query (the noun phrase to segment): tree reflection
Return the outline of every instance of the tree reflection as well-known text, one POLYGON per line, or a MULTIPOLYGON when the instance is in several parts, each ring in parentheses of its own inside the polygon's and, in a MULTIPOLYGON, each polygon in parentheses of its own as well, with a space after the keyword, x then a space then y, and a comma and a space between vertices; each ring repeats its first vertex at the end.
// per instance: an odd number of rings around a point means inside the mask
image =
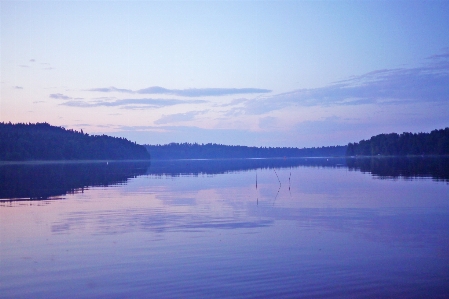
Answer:
POLYGON ((151 162, 103 162, 77 163, 30 163, 8 164, 0 165, 0 199, 47 199, 58 196, 80 192, 91 186, 106 186, 126 183, 128 179, 136 176, 145 174, 151 162))
POLYGON ((164 176, 178 176, 187 175, 191 176, 206 175, 212 175, 260 169, 272 169, 306 167, 341 168, 369 173, 376 177, 387 179, 403 178, 407 179, 420 178, 432 178, 436 180, 449 182, 449 157, 406 157, 396 158, 376 157, 374 158, 298 158, 276 159, 227 159, 205 160, 176 160, 133 162, 115 162, 63 163, 32 163, 0 164, 0 199, 47 199, 58 196, 80 192, 91 186, 107 186, 119 184, 126 184, 129 179, 141 175, 164 176))

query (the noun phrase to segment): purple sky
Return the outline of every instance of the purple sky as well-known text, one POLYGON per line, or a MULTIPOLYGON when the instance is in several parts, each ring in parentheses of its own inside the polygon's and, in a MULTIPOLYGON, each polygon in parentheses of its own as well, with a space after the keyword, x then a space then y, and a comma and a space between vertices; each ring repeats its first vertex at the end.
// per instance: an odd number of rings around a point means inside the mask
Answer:
POLYGON ((198 142, 263 146, 288 146, 303 147, 346 144, 378 134, 394 132, 425 132, 449 126, 449 1, 271 1, 193 2, 116 1, 48 1, 1 1, 0 5, 1 29, 1 83, 0 122, 45 122, 94 134, 106 134, 125 137, 140 143, 198 142))

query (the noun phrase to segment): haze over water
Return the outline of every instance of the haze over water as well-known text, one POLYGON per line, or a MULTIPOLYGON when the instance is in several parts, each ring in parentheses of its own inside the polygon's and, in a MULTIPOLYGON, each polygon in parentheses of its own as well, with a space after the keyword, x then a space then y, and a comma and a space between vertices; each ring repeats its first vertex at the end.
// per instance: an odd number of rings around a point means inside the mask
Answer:
POLYGON ((360 169, 344 159, 307 159, 267 160, 253 160, 191 161, 154 161, 150 163, 36 164, 0 165, 0 173, 4 183, 21 176, 23 185, 35 185, 26 192, 42 200, 28 200, 23 193, 17 196, 3 185, 0 206, 1 241, 0 252, 0 298, 310 298, 446 298, 449 294, 449 195, 448 177, 445 172, 423 169, 416 165, 433 165, 429 161, 420 164, 410 161, 382 164, 382 159, 356 165, 372 165, 371 169, 360 169), (65 182, 65 190, 43 190, 56 178, 65 182), (385 169, 381 165, 399 165, 395 170, 385 169), (43 170, 50 175, 43 179, 43 170))

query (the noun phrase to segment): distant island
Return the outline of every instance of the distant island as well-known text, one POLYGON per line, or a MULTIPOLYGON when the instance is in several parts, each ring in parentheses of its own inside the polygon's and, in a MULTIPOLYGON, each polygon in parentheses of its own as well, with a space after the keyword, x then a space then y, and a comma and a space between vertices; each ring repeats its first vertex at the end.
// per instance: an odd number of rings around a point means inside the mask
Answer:
POLYGON ((346 154, 348 156, 395 156, 418 155, 449 155, 449 128, 447 127, 444 129, 434 130, 429 133, 409 133, 405 132, 401 134, 394 133, 377 135, 372 137, 368 140, 362 140, 358 142, 348 144, 346 154))
POLYGON ((144 145, 150 153, 153 159, 159 160, 170 159, 218 159, 241 158, 272 158, 295 157, 333 157, 356 156, 410 156, 433 155, 438 156, 445 155, 449 155, 449 128, 434 130, 429 133, 409 133, 405 132, 401 134, 394 133, 386 134, 380 134, 372 137, 368 140, 363 140, 343 146, 329 146, 306 148, 282 147, 259 147, 237 146, 207 143, 209 144, 187 143, 173 143, 162 145, 144 145))
POLYGON ((0 161, 17 161, 40 160, 146 160, 150 159, 150 155, 143 145, 139 145, 124 138, 113 137, 104 135, 90 135, 79 131, 53 126, 47 123, 41 123, 29 124, 21 123, 15 124, 2 122, 0 125, 0 161))
POLYGON ((163 145, 144 145, 150 153, 152 158, 157 160, 170 159, 219 159, 242 158, 272 158, 295 157, 339 157, 344 156, 347 150, 347 146, 336 146, 305 148, 281 147, 259 147, 237 146, 207 143, 209 144, 187 143, 172 143, 163 145))

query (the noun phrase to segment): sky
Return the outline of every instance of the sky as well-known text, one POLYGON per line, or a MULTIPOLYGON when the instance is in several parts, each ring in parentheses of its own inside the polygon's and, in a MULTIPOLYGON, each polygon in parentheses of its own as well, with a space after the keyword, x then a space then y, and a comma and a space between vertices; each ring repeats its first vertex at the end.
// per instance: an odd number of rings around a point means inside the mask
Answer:
POLYGON ((343 145, 383 133, 426 132, 449 127, 449 1, 4 1, 0 0, 0 122, 25 123, 45 122, 91 134, 103 134, 124 137, 141 144, 164 144, 172 142, 216 143, 229 145, 307 147, 343 145))

